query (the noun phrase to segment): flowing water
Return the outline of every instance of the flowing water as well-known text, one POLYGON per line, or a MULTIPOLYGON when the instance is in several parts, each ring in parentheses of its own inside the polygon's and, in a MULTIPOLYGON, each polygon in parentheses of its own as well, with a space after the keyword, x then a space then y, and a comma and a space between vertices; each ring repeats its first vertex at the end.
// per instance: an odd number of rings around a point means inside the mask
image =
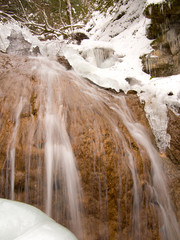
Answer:
MULTIPOLYGON (((105 240, 126 239, 142 240, 147 239, 178 240, 180 236, 178 223, 168 190, 165 176, 161 167, 161 159, 150 135, 143 125, 139 123, 130 109, 123 94, 118 94, 102 89, 75 75, 74 71, 68 71, 57 62, 46 58, 17 58, 1 54, 0 63, 3 67, 0 79, 0 123, 1 155, 0 159, 1 173, 1 196, 26 202, 39 207, 56 220, 67 227, 77 235, 79 239, 95 240, 101 239, 105 240)), ((132 101, 138 100, 135 96, 132 101)))

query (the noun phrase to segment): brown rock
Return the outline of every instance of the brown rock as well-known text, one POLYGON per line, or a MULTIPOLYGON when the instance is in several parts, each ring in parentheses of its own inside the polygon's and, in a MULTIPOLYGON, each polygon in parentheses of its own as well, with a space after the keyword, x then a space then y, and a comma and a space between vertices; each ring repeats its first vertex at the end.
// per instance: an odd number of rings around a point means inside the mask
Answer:
POLYGON ((167 156, 171 159, 173 163, 179 165, 180 167, 180 117, 175 114, 170 110, 168 112, 169 123, 168 121, 168 128, 167 130, 171 137, 170 146, 171 147, 167 149, 167 156))
POLYGON ((72 67, 69 63, 67 59, 63 56, 58 56, 57 59, 57 61, 65 67, 66 67, 67 70, 70 70, 72 67))
POLYGON ((143 71, 149 74, 153 77, 169 76, 175 74, 180 74, 180 46, 179 42, 180 36, 179 31, 180 13, 179 15, 180 9, 180 4, 179 0, 173 0, 170 5, 169 2, 163 2, 159 4, 152 4, 147 7, 144 12, 145 16, 151 19, 151 23, 147 29, 147 36, 149 39, 153 39, 152 46, 155 50, 154 50, 149 54, 142 57, 143 71))
MULTIPOLYGON (((47 193, 45 160, 47 135, 47 130, 51 130, 51 143, 54 147, 51 153, 54 157, 52 189, 52 217, 76 233, 80 240, 121 239, 159 239, 159 224, 157 214, 158 204, 152 189, 151 162, 147 153, 132 136, 127 127, 124 116, 129 116, 134 124, 141 123, 147 130, 148 135, 154 142, 154 139, 145 116, 143 107, 135 94, 124 95, 123 93, 118 94, 96 87, 84 79, 77 78, 73 73, 62 69, 47 81, 49 72, 45 72, 50 63, 51 70, 56 63, 45 62, 42 68, 40 64, 37 71, 31 72, 32 66, 39 64, 38 60, 11 57, 0 53, 0 69, 3 69, 0 79, 0 157, 1 178, 0 197, 11 198, 12 176, 13 171, 10 156, 11 150, 15 152, 14 179, 14 199, 29 203, 45 211, 47 193), (67 136, 59 132, 59 123, 66 125, 61 130, 66 132, 69 137, 66 142, 70 141, 76 160, 77 170, 81 177, 81 185, 83 192, 83 197, 78 193, 80 215, 83 223, 83 235, 75 229, 70 211, 69 203, 66 197, 68 191, 64 186, 62 156, 55 154, 58 148, 63 147, 63 141, 67 136), (57 115, 55 127, 50 124, 45 127, 45 114, 48 107, 52 110, 49 115, 52 122, 55 112, 57 115), (138 208, 134 201, 135 192, 133 170, 136 177, 136 190, 138 194, 138 208), (49 92, 54 104, 47 105, 46 99, 49 92), (50 82, 52 87, 47 91, 50 82)), ((177 203, 179 185, 171 193, 177 203)), ((176 168, 168 175, 172 176, 176 168)), ((176 177, 170 183, 177 181, 176 177)))

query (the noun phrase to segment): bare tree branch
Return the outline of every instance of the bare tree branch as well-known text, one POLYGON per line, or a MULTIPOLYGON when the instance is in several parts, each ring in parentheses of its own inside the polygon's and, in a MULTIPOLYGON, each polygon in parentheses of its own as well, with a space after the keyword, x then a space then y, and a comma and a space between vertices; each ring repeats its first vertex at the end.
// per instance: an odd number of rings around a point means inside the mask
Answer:
POLYGON ((23 6, 21 1, 19 0, 18 1, 21 7, 25 17, 26 17, 27 21, 28 19, 28 15, 27 15, 25 10, 23 6))
POLYGON ((61 10, 61 0, 59 0, 59 13, 60 21, 65 28, 65 24, 63 20, 62 21, 61 10))
POLYGON ((52 37, 52 35, 57 38, 61 35, 65 36, 70 35, 72 36, 73 30, 73 29, 77 28, 81 28, 84 27, 84 24, 73 24, 73 22, 71 4, 70 0, 66 0, 67 14, 68 12, 69 22, 70 24, 66 25, 63 21, 62 17, 61 16, 61 9, 62 5, 61 0, 59 0, 59 18, 62 27, 58 28, 58 29, 53 27, 49 22, 49 20, 46 11, 36 2, 34 2, 36 9, 36 16, 38 11, 38 19, 34 16, 31 20, 30 16, 25 8, 24 9, 23 3, 21 0, 17 0, 22 10, 22 17, 17 15, 13 11, 12 13, 8 11, 8 13, 0 10, 0 18, 3 19, 7 19, 17 23, 22 25, 20 26, 27 26, 33 34, 40 36, 44 34, 48 35, 49 33, 52 37), (38 23, 39 19, 40 16, 41 20, 39 20, 45 23, 41 24, 43 23, 38 23), (70 29, 69 34, 68 33, 67 29, 70 29))
POLYGON ((67 8, 67 12, 69 17, 69 21, 70 25, 71 33, 73 33, 73 22, 72 13, 70 0, 66 0, 67 8))

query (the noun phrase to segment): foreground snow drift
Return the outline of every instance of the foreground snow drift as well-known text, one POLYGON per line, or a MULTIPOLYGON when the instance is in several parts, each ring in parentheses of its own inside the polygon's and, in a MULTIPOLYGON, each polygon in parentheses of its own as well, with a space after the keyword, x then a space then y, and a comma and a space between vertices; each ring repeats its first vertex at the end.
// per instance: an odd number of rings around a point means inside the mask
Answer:
POLYGON ((1 215, 0 222, 0 239, 5 240, 77 240, 77 238, 68 230, 64 227, 58 224, 41 211, 29 205, 23 203, 2 199, 0 199, 0 217, 1 215))

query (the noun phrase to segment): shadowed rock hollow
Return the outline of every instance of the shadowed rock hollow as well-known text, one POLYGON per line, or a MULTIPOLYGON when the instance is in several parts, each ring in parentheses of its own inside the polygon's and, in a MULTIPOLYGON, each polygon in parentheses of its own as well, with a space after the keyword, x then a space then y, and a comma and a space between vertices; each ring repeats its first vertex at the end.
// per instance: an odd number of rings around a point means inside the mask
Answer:
MULTIPOLYGON (((0 180, 1 188, 0 197, 10 198, 31 204, 45 211, 60 223, 66 226, 77 235, 79 239, 93 240, 138 239, 166 239, 163 237, 178 239, 177 227, 173 207, 179 216, 178 189, 173 188, 175 192, 171 191, 174 206, 169 205, 168 191, 165 191, 164 176, 159 166, 161 159, 156 149, 153 137, 144 113, 143 108, 136 95, 115 94, 92 85, 87 81, 76 76, 73 71, 66 71, 64 67, 56 62, 43 58, 21 58, 0 54, 0 61, 1 70, 0 81, 0 162, 1 173, 0 180), (162 208, 168 220, 166 225, 162 212, 162 208)), ((168 173, 169 185, 175 182, 172 176, 176 173, 176 183, 178 179, 178 171, 167 157, 163 168, 168 173)))

